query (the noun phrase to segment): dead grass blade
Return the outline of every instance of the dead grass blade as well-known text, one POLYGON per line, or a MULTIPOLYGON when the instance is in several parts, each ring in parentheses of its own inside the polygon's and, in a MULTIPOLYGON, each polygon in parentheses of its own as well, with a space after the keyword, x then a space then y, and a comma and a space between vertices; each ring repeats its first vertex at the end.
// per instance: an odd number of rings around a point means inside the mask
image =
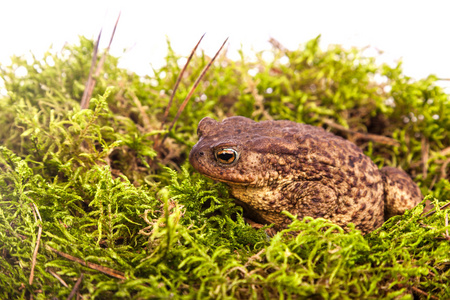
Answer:
POLYGON ((85 109, 88 107, 89 103, 88 101, 89 97, 89 89, 93 80, 93 74, 98 52, 99 45, 101 38, 102 33, 102 29, 101 29, 97 39, 92 58, 91 65, 89 73, 87 82, 86 83, 84 92, 82 97, 80 107, 81 105, 81 109, 85 109))
MULTIPOLYGON (((36 264, 37 255, 39 248, 40 241, 42 232, 42 226, 40 223, 38 226, 38 234, 35 247, 32 258, 32 263, 29 280, 29 284, 32 285, 34 278, 34 272, 36 264)), ((42 221, 38 208, 34 203, 32 205, 34 217, 36 222, 38 222, 38 217, 40 222, 42 222, 42 221)))
MULTIPOLYGON (((228 40, 228 37, 223 43, 219 50, 217 51, 215 55, 211 60, 205 67, 195 82, 193 86, 187 96, 182 103, 180 107, 177 112, 177 113, 168 130, 169 133, 171 131, 182 112, 185 108, 188 102, 189 101, 198 85, 205 75, 208 70, 219 54, 225 45, 228 40)), ((161 142, 161 144, 163 144, 168 134, 166 134, 161 142)))
POLYGON ((162 130, 167 120, 170 108, 171 108, 174 96, 178 88, 180 82, 195 52, 202 40, 206 33, 204 33, 199 40, 191 52, 190 55, 187 60, 177 79, 172 91, 168 104, 164 113, 164 114, 160 129, 162 130))
POLYGON ((81 109, 85 109, 88 108, 90 99, 94 88, 96 83, 96 79, 99 75, 103 67, 106 57, 109 52, 114 36, 116 31, 121 14, 119 12, 108 46, 102 56, 97 66, 95 66, 97 59, 98 53, 98 49, 101 37, 102 30, 101 29, 95 46, 89 74, 83 94, 81 102, 81 109), (95 67, 95 72, 93 71, 95 67))
POLYGON ((46 245, 46 248, 51 251, 67 259, 78 263, 89 268, 96 270, 112 277, 120 279, 126 279, 123 272, 118 271, 113 269, 89 262, 87 262, 82 259, 72 256, 68 254, 55 249, 50 246, 46 245))
POLYGON ((114 26, 109 43, 99 62, 95 75, 96 76, 98 76, 102 68, 107 55, 109 52, 112 42, 114 38, 118 23, 120 19, 121 14, 119 11, 119 14, 116 20, 115 26, 114 26))

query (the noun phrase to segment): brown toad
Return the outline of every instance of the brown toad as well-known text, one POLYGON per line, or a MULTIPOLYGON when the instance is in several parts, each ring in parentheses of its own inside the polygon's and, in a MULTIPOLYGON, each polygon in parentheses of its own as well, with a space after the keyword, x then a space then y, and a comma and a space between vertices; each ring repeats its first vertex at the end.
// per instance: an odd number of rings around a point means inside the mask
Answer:
POLYGON ((232 117, 220 122, 207 118, 202 119, 198 126, 199 141, 190 152, 189 160, 195 169, 205 176, 228 184, 232 194, 251 216, 255 220, 264 223, 274 223, 277 230, 285 228, 289 221, 287 217, 280 213, 285 210, 301 218, 305 216, 326 218, 344 227, 347 223, 352 222, 365 234, 382 225, 384 220, 412 208, 423 199, 419 188, 404 171, 391 167, 379 168, 353 143, 317 127, 288 121, 268 121, 256 122, 244 117, 232 117))

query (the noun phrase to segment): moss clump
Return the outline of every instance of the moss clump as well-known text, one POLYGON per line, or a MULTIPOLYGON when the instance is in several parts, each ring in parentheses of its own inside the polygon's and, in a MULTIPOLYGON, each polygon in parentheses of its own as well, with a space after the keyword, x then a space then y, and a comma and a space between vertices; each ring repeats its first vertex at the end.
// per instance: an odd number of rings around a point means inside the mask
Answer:
MULTIPOLYGON (((358 49, 346 50, 336 46, 322 52, 316 38, 293 52, 274 45, 271 61, 264 61, 260 52, 255 61, 248 61, 244 55, 237 62, 221 56, 197 90, 198 97, 187 106, 173 131, 161 130, 161 119, 179 71, 179 57, 169 48, 165 66, 148 77, 141 77, 117 67, 117 58, 107 56, 105 68, 99 78, 89 109, 80 110, 79 103, 89 71, 93 43, 81 37, 79 45, 67 46, 60 54, 49 51, 43 59, 30 62, 14 56, 12 66, 0 66, 0 73, 8 93, 0 99, 0 298, 34 299, 67 298, 72 291, 82 296, 99 299, 112 298, 299 298, 336 299, 361 298, 412 299, 413 295, 420 298, 450 299, 450 241, 447 211, 441 208, 449 202, 450 186, 448 173, 450 129, 450 101, 432 76, 415 82, 402 73, 400 64, 394 67, 376 65, 374 58, 365 58, 358 49), (202 178, 186 162, 187 155, 196 138, 196 124, 205 116, 220 118, 237 114, 258 119, 289 119, 325 127, 354 141, 380 165, 397 165, 410 172, 437 209, 434 213, 422 214, 426 201, 402 216, 392 218, 379 229, 363 237, 350 223, 346 231, 322 219, 294 220, 289 228, 268 239, 263 229, 254 229, 243 220, 241 208, 235 205, 225 186, 202 178), (392 144, 357 138, 355 131, 392 137, 396 142, 392 144), (169 137, 163 145, 157 144, 166 132, 169 137), (18 68, 26 71, 26 75, 16 76, 18 68)), ((208 59, 205 55, 194 56, 174 101, 181 102, 208 59)), ((170 114, 175 115, 176 104, 170 114)))

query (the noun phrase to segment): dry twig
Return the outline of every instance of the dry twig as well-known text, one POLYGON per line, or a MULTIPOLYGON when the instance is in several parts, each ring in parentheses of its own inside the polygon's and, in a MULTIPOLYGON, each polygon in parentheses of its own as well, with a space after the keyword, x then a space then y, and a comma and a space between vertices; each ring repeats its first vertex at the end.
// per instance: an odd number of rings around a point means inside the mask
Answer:
POLYGON ((120 279, 126 279, 123 272, 118 271, 113 269, 89 262, 87 262, 79 258, 70 255, 55 249, 50 246, 46 245, 46 248, 51 251, 67 259, 78 263, 89 268, 96 270, 112 277, 120 279))
POLYGON ((432 295, 430 295, 427 293, 418 288, 414 287, 411 287, 411 289, 415 292, 424 296, 429 297, 432 299, 440 299, 432 295))

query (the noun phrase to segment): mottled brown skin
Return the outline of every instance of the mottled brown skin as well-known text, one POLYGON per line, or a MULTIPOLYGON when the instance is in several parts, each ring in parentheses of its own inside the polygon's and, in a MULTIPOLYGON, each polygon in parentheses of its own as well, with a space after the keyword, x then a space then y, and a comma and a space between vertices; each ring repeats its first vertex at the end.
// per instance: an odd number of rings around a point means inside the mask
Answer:
POLYGON ((270 121, 256 122, 243 117, 232 117, 220 122, 205 117, 199 124, 198 129, 199 142, 192 149, 189 158, 193 167, 205 176, 228 184, 232 194, 244 208, 250 212, 253 219, 263 223, 274 223, 277 230, 284 228, 291 221, 281 213, 284 209, 301 218, 306 216, 326 218, 344 227, 351 222, 365 234, 382 225, 384 219, 397 214, 401 214, 407 209, 411 209, 423 199, 419 188, 404 171, 390 167, 379 169, 356 145, 321 128, 289 121, 270 121), (233 152, 238 156, 234 159, 233 152))

